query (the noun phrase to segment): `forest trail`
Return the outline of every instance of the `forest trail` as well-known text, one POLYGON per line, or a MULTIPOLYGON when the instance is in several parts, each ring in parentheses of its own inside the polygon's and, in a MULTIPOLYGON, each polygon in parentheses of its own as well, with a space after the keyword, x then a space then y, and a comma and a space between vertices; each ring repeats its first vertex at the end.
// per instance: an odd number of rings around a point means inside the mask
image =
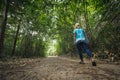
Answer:
POLYGON ((18 59, 5 62, 1 62, 0 60, 0 80, 120 80, 120 64, 112 64, 98 63, 96 67, 93 67, 90 62, 86 60, 85 62, 87 63, 83 64, 79 64, 79 59, 74 59, 63 57, 47 57, 49 58, 45 58, 29 59, 18 59))

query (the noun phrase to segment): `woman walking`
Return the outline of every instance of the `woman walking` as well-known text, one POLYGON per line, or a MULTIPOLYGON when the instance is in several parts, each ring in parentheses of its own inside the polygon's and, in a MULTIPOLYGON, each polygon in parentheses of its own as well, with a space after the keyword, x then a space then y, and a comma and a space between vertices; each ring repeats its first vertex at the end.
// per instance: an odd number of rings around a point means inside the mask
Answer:
POLYGON ((82 47, 83 47, 83 48, 87 54, 91 62, 92 62, 92 54, 90 50, 88 48, 86 42, 86 38, 84 30, 81 28, 79 23, 76 23, 74 27, 74 31, 73 32, 74 36, 73 39, 74 37, 74 42, 77 48, 79 56, 81 61, 80 62, 82 65, 84 63, 83 56, 81 51, 82 47))

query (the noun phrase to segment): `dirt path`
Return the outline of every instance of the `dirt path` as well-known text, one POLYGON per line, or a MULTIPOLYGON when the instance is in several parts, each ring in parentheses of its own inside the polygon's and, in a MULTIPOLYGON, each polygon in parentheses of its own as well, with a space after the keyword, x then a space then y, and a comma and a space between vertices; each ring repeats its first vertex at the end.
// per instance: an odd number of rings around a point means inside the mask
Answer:
POLYGON ((120 65, 110 64, 104 64, 102 63, 97 65, 97 67, 94 67, 87 61, 86 60, 86 64, 81 64, 77 63, 80 61, 77 59, 73 59, 61 57, 47 57, 49 58, 37 59, 24 59, 16 60, 5 62, 0 62, 0 80, 120 80, 120 65))

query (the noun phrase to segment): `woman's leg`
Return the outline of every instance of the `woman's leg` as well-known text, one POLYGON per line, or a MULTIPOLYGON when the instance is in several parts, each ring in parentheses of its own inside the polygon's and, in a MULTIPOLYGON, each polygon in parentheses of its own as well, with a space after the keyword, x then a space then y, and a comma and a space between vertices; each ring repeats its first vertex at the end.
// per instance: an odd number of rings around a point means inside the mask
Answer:
POLYGON ((81 43, 83 44, 83 47, 85 51, 89 57, 91 59, 92 59, 92 55, 91 51, 87 48, 87 44, 85 42, 81 43))
POLYGON ((83 63, 83 56, 81 50, 81 42, 77 42, 76 45, 78 52, 80 58, 83 63))

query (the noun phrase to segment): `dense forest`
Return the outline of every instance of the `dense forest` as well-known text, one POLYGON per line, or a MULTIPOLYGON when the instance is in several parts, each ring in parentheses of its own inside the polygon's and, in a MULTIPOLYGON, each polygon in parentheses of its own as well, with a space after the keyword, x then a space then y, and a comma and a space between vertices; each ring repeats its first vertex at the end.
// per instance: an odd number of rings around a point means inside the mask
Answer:
POLYGON ((84 28, 90 42, 88 45, 92 51, 97 57, 102 58, 108 58, 112 57, 116 59, 116 60, 119 59, 120 55, 120 0, 1 0, 0 3, 0 58, 10 58, 14 56, 19 57, 45 57, 51 55, 61 55, 68 54, 73 55, 77 52, 75 46, 73 42, 73 27, 76 22, 79 22, 82 26, 82 28, 84 28))

